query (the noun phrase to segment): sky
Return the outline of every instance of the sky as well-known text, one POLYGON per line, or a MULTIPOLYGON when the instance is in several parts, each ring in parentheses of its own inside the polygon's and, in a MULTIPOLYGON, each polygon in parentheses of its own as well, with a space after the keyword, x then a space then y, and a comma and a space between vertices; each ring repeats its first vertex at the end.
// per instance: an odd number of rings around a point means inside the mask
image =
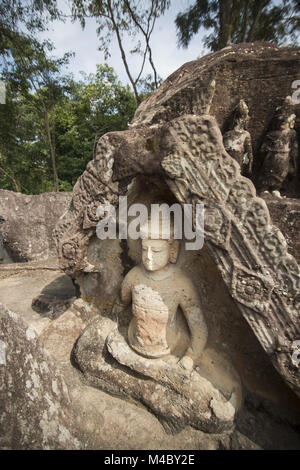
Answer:
MULTIPOLYGON (((183 11, 194 2, 190 0, 172 0, 170 8, 163 17, 159 18, 156 22, 151 41, 153 58, 159 75, 164 79, 186 62, 193 60, 209 52, 204 47, 202 42, 203 32, 194 36, 187 49, 178 48, 177 43, 176 30, 174 21, 178 13, 183 11)), ((56 47, 55 54, 58 57, 69 51, 75 52, 75 57, 71 59, 70 63, 66 71, 73 73, 76 79, 81 78, 80 71, 87 73, 95 73, 96 69, 96 64, 105 63, 104 54, 98 50, 99 42, 96 31, 96 21, 93 19, 87 19, 86 26, 83 31, 78 21, 73 24, 70 19, 64 23, 60 21, 56 21, 50 24, 49 30, 42 34, 41 38, 50 38, 56 47)), ((129 83, 116 40, 113 40, 110 47, 111 57, 107 59, 108 65, 113 67, 122 83, 129 83)), ((130 56, 130 70, 131 68, 137 75, 141 58, 138 56, 130 56)), ((67 13, 69 12, 68 0, 58 0, 58 5, 60 9, 67 13)), ((150 68, 146 68, 145 72, 150 73, 150 68)), ((128 38, 124 43, 129 45, 128 38)))

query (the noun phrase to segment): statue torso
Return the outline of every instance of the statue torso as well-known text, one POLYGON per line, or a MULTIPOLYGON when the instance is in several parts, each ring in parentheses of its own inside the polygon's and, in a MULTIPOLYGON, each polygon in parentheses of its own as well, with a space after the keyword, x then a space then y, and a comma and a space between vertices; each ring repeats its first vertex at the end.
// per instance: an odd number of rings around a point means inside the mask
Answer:
POLYGON ((136 266, 130 273, 129 282, 131 291, 132 305, 132 313, 133 317, 129 329, 128 335, 131 346, 140 353, 150 357, 159 357, 170 352, 167 340, 167 334, 170 329, 175 329, 176 313, 183 294, 182 289, 182 274, 180 270, 174 270, 170 276, 164 279, 158 280, 152 279, 150 274, 148 275, 142 267, 136 266))

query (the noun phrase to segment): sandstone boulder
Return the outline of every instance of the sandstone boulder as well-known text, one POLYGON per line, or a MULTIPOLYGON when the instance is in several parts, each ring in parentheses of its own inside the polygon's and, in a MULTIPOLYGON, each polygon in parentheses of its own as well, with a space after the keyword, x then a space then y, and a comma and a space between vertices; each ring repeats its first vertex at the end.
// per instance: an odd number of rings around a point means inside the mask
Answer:
POLYGON ((3 247, 5 250, 2 256, 2 262, 6 262, 10 261, 8 255, 14 261, 21 261, 41 260, 57 256, 56 246, 52 235, 53 230, 60 216, 68 209, 71 199, 71 193, 46 193, 38 195, 26 195, 6 190, 0 190, 0 229, 3 239, 3 247))
POLYGON ((0 447, 8 449, 79 449, 79 443, 74 434, 72 409, 68 389, 64 379, 51 356, 43 347, 38 338, 35 329, 27 324, 16 314, 0 304, 0 447))
MULTIPOLYGON (((185 64, 165 81, 158 90, 140 105, 128 130, 108 133, 99 139, 94 159, 88 163, 87 168, 74 187, 71 206, 56 226, 55 233, 59 248, 60 267, 80 283, 85 301, 90 302, 89 291, 103 285, 102 281, 107 268, 91 261, 89 252, 98 222, 97 208, 101 202, 118 207, 118 195, 128 195, 139 177, 145 189, 150 178, 152 185, 167 185, 175 201, 184 204, 205 204, 205 246, 217 267, 232 299, 277 370, 300 397, 300 382, 297 366, 292 362, 293 344, 299 337, 299 301, 300 269, 295 259, 288 251, 287 242, 278 228, 272 225, 266 202, 257 196, 254 184, 241 175, 239 165, 225 150, 222 137, 237 103, 243 99, 248 105, 251 118, 248 129, 252 137, 255 166, 260 167, 255 157, 267 131, 277 106, 293 91, 293 83, 299 78, 300 48, 280 48, 264 43, 231 46, 192 62, 185 64)), ((124 242, 120 259, 125 261, 129 250, 124 242)), ((296 105, 296 130, 298 133, 300 106, 296 105)), ((215 311, 217 325, 221 324, 219 314, 215 311)), ((103 308, 102 315, 109 315, 109 309, 103 308)))

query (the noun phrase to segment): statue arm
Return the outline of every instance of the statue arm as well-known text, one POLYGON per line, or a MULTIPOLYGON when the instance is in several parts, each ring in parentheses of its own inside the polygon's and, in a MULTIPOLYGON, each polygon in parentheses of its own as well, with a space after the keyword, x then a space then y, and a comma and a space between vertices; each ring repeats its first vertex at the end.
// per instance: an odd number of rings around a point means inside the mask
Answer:
POLYGON ((130 279, 130 271, 125 277, 122 283, 121 288, 121 300, 124 305, 128 305, 131 301, 131 293, 132 285, 130 279))
POLYGON ((113 306, 112 313, 117 316, 118 316, 131 301, 131 288, 130 275, 129 277, 130 271, 125 277, 121 285, 121 287, 120 292, 115 301, 113 306))
POLYGON ((188 324, 190 332, 191 338, 190 344, 184 356, 179 363, 185 368, 192 368, 195 359, 200 357, 206 345, 208 334, 207 326, 198 294, 195 288, 190 281, 189 285, 184 290, 183 298, 180 304, 188 324))
POLYGON ((290 172, 291 176, 295 176, 297 174, 298 166, 298 144, 296 131, 293 131, 293 133, 291 141, 291 145, 290 162, 290 169, 289 174, 290 172))
POLYGON ((246 137, 245 144, 245 153, 246 153, 249 160, 248 167, 248 173, 251 174, 252 174, 253 160, 253 156, 252 143, 250 134, 249 133, 246 137))

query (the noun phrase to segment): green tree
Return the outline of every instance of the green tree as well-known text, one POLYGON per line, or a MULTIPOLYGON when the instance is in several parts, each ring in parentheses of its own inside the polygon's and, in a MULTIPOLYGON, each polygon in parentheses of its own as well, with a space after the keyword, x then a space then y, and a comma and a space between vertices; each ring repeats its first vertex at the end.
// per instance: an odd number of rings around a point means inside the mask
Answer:
MULTIPOLYGON (((0 77, 6 81, 7 96, 6 105, 0 105, 0 187, 31 194, 54 190, 71 190, 76 180, 84 170, 86 164, 92 157, 97 139, 106 132, 125 129, 132 118, 137 105, 136 99, 129 86, 123 87, 112 69, 107 66, 98 66, 96 74, 86 76, 79 82, 75 82, 73 78, 62 75, 61 69, 69 60, 72 54, 68 53, 59 59, 52 58, 53 46, 50 41, 39 42, 33 35, 38 31, 45 30, 49 20, 62 17, 56 6, 56 0, 3 0, 0 6, 0 77)), ((153 79, 139 82, 141 94, 153 87, 153 79)), ((138 9, 127 2, 135 18, 137 30, 148 22, 139 24, 138 9)), ((155 25, 149 22, 144 32, 146 42, 149 41, 149 29, 155 25)), ((148 42, 143 60, 145 62, 147 53, 151 62, 151 50, 148 42)), ((159 77, 154 74, 155 87, 159 81, 159 77)), ((154 14, 151 10, 149 18, 154 14)))
POLYGON ((49 149, 47 143, 44 138, 45 133, 43 124, 38 117, 36 109, 32 100, 28 101, 19 93, 15 93, 8 83, 6 104, 0 106, 0 188, 18 191, 29 194, 36 194, 42 192, 49 191, 53 189, 51 174, 48 158, 49 149))
POLYGON ((136 99, 139 104, 142 99, 139 94, 140 81, 143 79, 143 72, 147 59, 152 69, 154 86, 157 88, 159 84, 159 79, 153 59, 150 42, 156 19, 166 11, 170 4, 170 0, 148 0, 144 2, 137 0, 74 0, 72 12, 74 20, 79 19, 84 28, 86 17, 94 17, 97 21, 98 25, 97 32, 100 43, 99 49, 104 52, 106 60, 109 56, 109 45, 114 36, 117 40, 118 46, 120 50, 122 60, 136 99), (135 54, 141 57, 139 70, 135 76, 129 64, 129 58, 130 54, 135 54), (126 46, 128 42, 132 43, 132 48, 129 52, 126 46))
POLYGON ((79 82, 73 82, 68 95, 53 109, 53 118, 56 130, 56 143, 58 167, 58 172, 60 179, 61 189, 67 188, 71 189, 84 170, 88 161, 92 158, 98 139, 107 132, 126 129, 136 109, 136 100, 128 85, 123 86, 112 69, 106 65, 97 65, 97 70, 95 74, 83 75, 83 80, 79 82))
MULTIPOLYGON (((20 157, 18 163, 12 156, 8 160, 9 149, 16 144, 16 140, 12 138, 11 133, 13 129, 19 137, 18 143, 23 142, 22 147, 24 149, 24 136, 20 137, 20 124, 24 125, 24 118, 31 113, 23 111, 31 102, 43 115, 43 121, 48 137, 48 145, 51 149, 54 184, 54 188, 57 189, 57 181, 55 165, 55 156, 49 120, 49 110, 52 105, 53 97, 57 92, 57 83, 50 79, 60 66, 59 61, 51 61, 47 54, 52 48, 49 42, 39 43, 32 34, 46 29, 50 20, 61 18, 61 13, 58 9, 55 0, 2 0, 0 4, 0 66, 1 78, 5 80, 7 89, 7 104, 1 106, 1 114, 6 113, 6 119, 1 119, 1 131, 9 120, 11 125, 11 131, 1 135, 2 146, 1 153, 1 163, 6 160, 6 169, 1 166, 0 173, 8 179, 14 178, 14 174, 18 173, 18 164, 21 160, 21 153, 17 153, 20 157), (10 135, 9 143, 6 147, 2 144, 10 135), (14 171, 11 164, 14 160, 14 171), (10 112, 9 119, 6 112, 10 112)), ((26 173, 26 163, 31 159, 27 158, 23 161, 24 173, 20 175, 21 181, 26 173)), ((14 181, 15 190, 18 186, 16 177, 14 181)), ((28 141, 31 135, 29 126, 28 141)), ((35 127, 35 122, 32 122, 32 127, 35 127)))
POLYGON ((46 29, 50 20, 58 19, 58 18, 62 19, 62 15, 58 8, 55 0, 1 0, 0 5, 0 55, 9 54, 12 44, 19 41, 19 36, 31 34, 37 31, 42 31, 46 29))
POLYGON ((53 189, 57 192, 59 188, 56 164, 55 137, 55 127, 51 121, 51 117, 50 113, 58 100, 63 96, 64 90, 64 79, 60 73, 60 68, 69 62, 71 53, 66 53, 61 59, 54 59, 50 57, 53 47, 52 43, 48 41, 40 42, 32 37, 23 35, 19 35, 19 40, 12 43, 9 57, 4 57, 4 66, 2 70, 2 75, 11 88, 15 93, 19 93, 26 99, 27 103, 32 103, 44 124, 45 133, 50 153, 53 175, 53 189))
POLYGON ((277 1, 267 0, 197 0, 184 12, 177 15, 175 22, 177 29, 179 46, 187 47, 193 36, 198 32, 201 27, 212 32, 204 38, 204 44, 213 51, 218 50, 228 45, 243 42, 252 42, 258 40, 263 40, 273 42, 280 46, 287 41, 296 43, 300 27, 300 18, 299 20, 300 7, 299 0, 281 0, 277 1))
POLYGON ((83 172, 87 163, 93 156, 97 140, 106 132, 126 129, 136 109, 136 101, 129 85, 123 86, 112 69, 106 65, 98 65, 96 74, 83 75, 82 81, 77 82, 71 77, 56 77, 60 84, 59 93, 50 95, 47 86, 35 89, 29 87, 27 81, 22 85, 19 75, 12 76, 8 82, 6 104, 0 106, 0 188, 32 194, 53 190, 53 177, 51 153, 41 98, 45 101, 55 155, 58 188, 62 191, 71 190, 77 179, 83 172))

